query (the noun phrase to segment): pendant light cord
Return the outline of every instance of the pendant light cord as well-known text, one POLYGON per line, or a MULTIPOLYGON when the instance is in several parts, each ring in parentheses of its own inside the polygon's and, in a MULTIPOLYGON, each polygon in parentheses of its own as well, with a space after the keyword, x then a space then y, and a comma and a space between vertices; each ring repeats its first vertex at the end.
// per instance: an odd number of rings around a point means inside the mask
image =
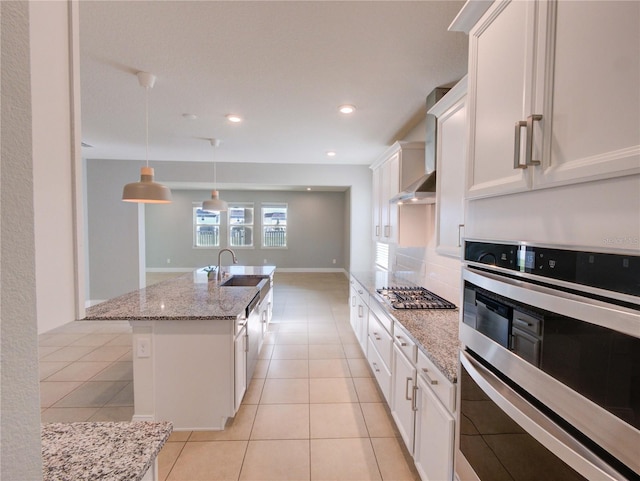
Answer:
POLYGON ((149 88, 148 86, 144 88, 146 93, 145 98, 145 129, 146 151, 146 167, 150 166, 149 165, 149 88))

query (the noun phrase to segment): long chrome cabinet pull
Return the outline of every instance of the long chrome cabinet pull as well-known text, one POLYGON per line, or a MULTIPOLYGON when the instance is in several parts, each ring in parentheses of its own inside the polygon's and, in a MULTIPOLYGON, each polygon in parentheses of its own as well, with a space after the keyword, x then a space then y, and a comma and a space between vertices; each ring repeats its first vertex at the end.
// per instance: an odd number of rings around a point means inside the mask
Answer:
POLYGON ((409 385, 413 380, 413 378, 412 377, 408 377, 406 378, 405 393, 405 397, 407 401, 412 401, 412 397, 409 397, 409 385))
POLYGON ((527 165, 520 164, 520 152, 521 128, 526 127, 527 123, 526 121, 517 121, 515 124, 514 150, 514 160, 513 169, 526 169, 527 165))
POLYGON ((540 165, 540 160, 533 160, 533 122, 542 120, 542 115, 535 114, 528 117, 526 123, 526 133, 527 137, 526 152, 526 165, 531 166, 540 165))
POLYGON ((412 410, 414 411, 418 411, 417 402, 417 397, 418 387, 417 385, 413 387, 413 391, 412 410))

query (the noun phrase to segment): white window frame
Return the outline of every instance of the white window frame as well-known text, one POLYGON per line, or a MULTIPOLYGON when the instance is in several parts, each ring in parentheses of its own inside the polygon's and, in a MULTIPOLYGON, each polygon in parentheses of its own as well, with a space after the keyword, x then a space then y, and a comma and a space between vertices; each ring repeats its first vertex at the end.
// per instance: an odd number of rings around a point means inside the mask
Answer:
POLYGON ((228 202, 228 213, 227 217, 228 223, 228 246, 234 249, 251 249, 255 248, 255 206, 253 202, 228 202), (252 235, 250 244, 236 245, 232 242, 232 238, 234 230, 233 228, 239 226, 249 228, 252 235), (231 213, 232 209, 241 209, 251 209, 252 213, 252 217, 251 222, 233 223, 231 213))
POLYGON ((217 249, 221 247, 221 241, 223 237, 222 232, 222 214, 218 212, 218 224, 200 223, 198 221, 198 215, 197 211, 202 208, 202 202, 193 202, 192 205, 192 219, 193 229, 192 233, 193 239, 192 245, 194 249, 217 249), (218 235, 217 244, 205 245, 198 245, 198 226, 204 226, 211 226, 218 227, 218 235))
POLYGON ((288 203, 280 202, 265 202, 261 204, 261 225, 262 249, 288 249, 288 220, 289 214, 288 203), (271 208, 278 208, 285 209, 284 230, 284 245, 267 245, 268 241, 267 238, 266 229, 274 225, 272 224, 265 224, 265 209, 269 209, 271 208))

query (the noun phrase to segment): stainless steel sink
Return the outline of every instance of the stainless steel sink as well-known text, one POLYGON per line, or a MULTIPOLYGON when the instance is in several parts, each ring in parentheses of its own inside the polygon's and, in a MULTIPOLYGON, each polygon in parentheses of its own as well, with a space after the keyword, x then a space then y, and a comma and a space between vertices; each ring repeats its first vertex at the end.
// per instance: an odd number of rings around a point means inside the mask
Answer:
POLYGON ((262 300, 267 296, 270 290, 270 280, 269 276, 255 275, 234 275, 220 284, 221 287, 243 286, 246 287, 258 287, 260 291, 260 296, 262 300))

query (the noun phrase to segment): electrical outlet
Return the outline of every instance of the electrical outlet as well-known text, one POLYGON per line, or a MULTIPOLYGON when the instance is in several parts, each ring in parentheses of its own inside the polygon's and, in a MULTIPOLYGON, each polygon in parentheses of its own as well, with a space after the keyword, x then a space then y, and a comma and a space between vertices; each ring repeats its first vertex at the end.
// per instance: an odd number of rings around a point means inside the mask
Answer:
POLYGON ((151 346, 149 338, 140 338, 137 340, 136 351, 137 358, 149 358, 151 354, 151 346))
POLYGON ((167 258, 166 261, 167 264, 170 264, 171 263, 171 259, 169 258, 167 258))
POLYGON ((265 259, 263 260, 264 264, 267 264, 267 259, 265 259))
POLYGON ((332 262, 334 264, 336 264, 336 259, 333 259, 332 262))

